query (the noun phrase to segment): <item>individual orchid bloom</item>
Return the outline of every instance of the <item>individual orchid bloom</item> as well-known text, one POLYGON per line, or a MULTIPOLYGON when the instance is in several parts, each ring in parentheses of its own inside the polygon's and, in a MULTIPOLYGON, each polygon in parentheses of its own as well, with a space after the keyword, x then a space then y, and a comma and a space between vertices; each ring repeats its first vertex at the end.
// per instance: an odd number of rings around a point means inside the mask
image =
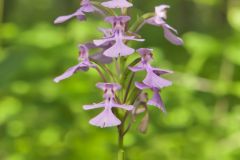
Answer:
POLYGON ((76 65, 72 67, 71 67, 65 72, 61 75, 55 78, 54 81, 55 82, 57 83, 64 79, 68 78, 78 71, 87 71, 90 67, 95 68, 96 66, 89 61, 88 52, 88 48, 84 45, 80 45, 79 48, 80 52, 79 50, 79 55, 78 59, 79 63, 76 65))
POLYGON ((137 88, 141 90, 150 89, 153 91, 153 97, 146 103, 149 105, 155 106, 160 109, 161 109, 165 114, 166 110, 161 97, 159 93, 160 91, 160 89, 158 88, 152 87, 147 85, 143 83, 136 82, 135 85, 137 88))
POLYGON ((75 17, 79 20, 82 21, 86 19, 85 14, 86 13, 99 12, 97 13, 103 14, 103 12, 102 11, 91 4, 90 0, 82 0, 80 4, 82 6, 79 9, 72 14, 58 17, 54 22, 56 24, 62 23, 74 17, 75 17))
POLYGON ((106 38, 99 40, 94 40, 94 44, 96 44, 98 46, 103 44, 107 42, 114 41, 115 43, 109 48, 105 50, 103 54, 106 56, 111 57, 127 56, 133 53, 134 53, 135 50, 134 49, 129 47, 125 44, 124 45, 124 40, 145 41, 143 40, 145 39, 137 39, 133 36, 129 36, 123 35, 123 33, 119 31, 116 31, 112 37, 106 38))
POLYGON ((112 27, 113 32, 111 36, 107 37, 105 37, 102 39, 93 41, 95 45, 100 46, 106 43, 111 42, 115 42, 114 44, 104 51, 104 53, 103 53, 105 56, 112 57, 127 56, 133 53, 134 53, 135 50, 134 49, 127 46, 124 42, 125 40, 144 41, 144 39, 138 39, 133 36, 129 36, 125 35, 125 31, 124 33, 126 23, 130 20, 130 17, 126 16, 120 16, 116 17, 107 17, 105 20, 108 22, 112 24, 113 28, 112 27))
POLYGON ((145 84, 150 86, 153 88, 163 88, 171 85, 172 83, 172 82, 160 77, 161 74, 171 73, 171 71, 165 70, 160 69, 152 67, 150 64, 153 58, 152 57, 152 50, 150 49, 145 48, 141 48, 136 51, 142 56, 141 61, 138 65, 133 67, 129 67, 130 70, 134 72, 136 72, 144 70, 148 73, 143 81, 145 84))
POLYGON ((112 0, 105 2, 101 3, 104 7, 111 8, 128 8, 133 6, 132 3, 131 3, 126 0, 112 0))
POLYGON ((176 30, 166 23, 165 20, 167 19, 167 15, 166 15, 168 7, 169 8, 171 7, 167 5, 161 5, 156 7, 155 8, 155 16, 146 20, 145 22, 152 25, 157 26, 158 26, 162 27, 164 32, 164 36, 167 40, 176 45, 181 45, 183 44, 183 40, 177 36, 175 35, 178 34, 177 30, 176 30))
POLYGON ((97 126, 103 128, 108 127, 117 126, 121 124, 121 121, 113 114, 112 109, 113 108, 120 108, 129 111, 133 109, 133 106, 131 105, 119 104, 115 102, 115 92, 121 88, 121 86, 117 84, 113 83, 99 83, 96 86, 104 91, 104 96, 103 96, 105 100, 102 102, 97 104, 89 105, 85 105, 83 108, 86 110, 94 109, 99 108, 104 108, 104 110, 98 115, 92 119, 91 119, 89 123, 95 126, 97 126))

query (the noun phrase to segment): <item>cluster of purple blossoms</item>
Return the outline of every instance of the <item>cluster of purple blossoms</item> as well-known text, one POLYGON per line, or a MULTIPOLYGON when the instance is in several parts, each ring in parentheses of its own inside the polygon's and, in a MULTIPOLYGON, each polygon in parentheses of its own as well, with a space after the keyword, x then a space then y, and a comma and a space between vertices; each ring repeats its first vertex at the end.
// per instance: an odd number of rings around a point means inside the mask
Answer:
POLYGON ((166 15, 167 9, 171 7, 167 5, 162 5, 155 7, 155 12, 148 14, 134 23, 132 29, 128 28, 131 17, 127 15, 127 9, 134 5, 126 0, 112 0, 105 2, 99 3, 88 0, 82 0, 80 4, 80 8, 72 14, 58 17, 54 22, 56 24, 64 22, 74 17, 81 21, 86 20, 86 13, 97 13, 104 16, 106 22, 111 24, 111 28, 98 28, 103 33, 103 37, 88 43, 79 45, 79 51, 78 64, 70 68, 61 75, 53 79, 57 83, 71 76, 78 71, 86 71, 91 68, 96 69, 105 83, 97 83, 97 87, 103 91, 103 102, 90 105, 85 105, 83 108, 87 110, 99 108, 103 108, 103 111, 97 116, 90 120, 90 124, 101 127, 109 127, 122 125, 121 118, 117 109, 121 109, 120 114, 126 109, 125 113, 133 113, 137 110, 138 106, 136 102, 145 90, 151 90, 153 95, 150 100, 145 100, 146 105, 150 105, 155 106, 165 112, 166 112, 160 93, 163 88, 169 86, 173 83, 167 79, 160 77, 164 74, 170 74, 172 71, 156 68, 149 63, 153 60, 153 49, 143 48, 135 50, 128 45, 128 41, 145 41, 137 33, 145 24, 149 24, 163 28, 164 37, 173 44, 178 45, 182 45, 183 43, 182 39, 177 36, 177 31, 166 23, 167 16, 166 15), (135 82, 135 90, 137 89, 139 94, 136 96, 129 95, 129 91, 131 87, 132 79, 126 84, 127 77, 124 77, 124 73, 131 71, 134 78, 134 72, 145 71, 146 75, 144 79, 140 82, 135 82), (131 54, 135 54, 136 51, 142 59, 134 65, 126 65, 126 60, 131 54), (114 74, 110 67, 106 65, 111 63, 115 63, 117 73, 114 74), (101 50, 97 53, 89 55, 89 49, 95 49, 97 48, 101 50), (120 9, 122 15, 116 15, 113 9, 120 9), (120 91, 126 95, 121 97, 120 91), (112 77, 108 79, 108 75, 112 75, 112 77), (123 87, 128 86, 128 89, 123 87), (119 76, 117 78, 113 76, 119 76))

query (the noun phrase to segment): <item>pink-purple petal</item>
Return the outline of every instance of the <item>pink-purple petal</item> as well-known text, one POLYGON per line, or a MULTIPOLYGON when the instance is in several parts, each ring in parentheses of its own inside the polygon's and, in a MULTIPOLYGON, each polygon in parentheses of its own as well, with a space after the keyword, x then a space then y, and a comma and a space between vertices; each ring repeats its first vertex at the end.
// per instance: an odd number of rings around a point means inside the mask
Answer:
POLYGON ((134 53, 135 50, 132 48, 131 48, 124 44, 122 40, 118 39, 117 39, 115 44, 111 47, 108 49, 104 51, 104 55, 109 57, 113 57, 126 56, 131 54, 134 53))
POLYGON ((165 38, 172 43, 176 45, 183 45, 183 40, 177 36, 171 31, 172 29, 167 25, 163 25, 162 28, 163 26, 164 34, 165 38))
POLYGON ((107 38, 96 40, 93 41, 95 45, 99 46, 104 44, 105 43, 115 40, 115 38, 111 37, 112 38, 107 38))
POLYGON ((109 1, 101 3, 103 6, 110 8, 126 8, 134 6, 129 2, 125 0, 112 0, 110 1, 109 1))
POLYGON ((151 98, 148 102, 148 105, 156 106, 157 107, 163 111, 164 112, 166 112, 166 110, 160 95, 159 92, 159 90, 158 89, 154 90, 153 88, 154 93, 152 99, 151 98))
POLYGON ((72 14, 71 15, 61 16, 55 19, 54 23, 57 24, 62 23, 74 17, 76 15, 72 14))
POLYGON ((60 81, 70 77, 71 76, 76 72, 79 70, 84 70, 88 69, 88 66, 84 65, 80 63, 79 64, 74 66, 70 68, 65 72, 61 75, 55 78, 54 81, 55 82, 57 83, 60 82, 60 81))
POLYGON ((116 90, 120 90, 121 88, 121 86, 119 84, 115 83, 97 83, 96 86, 100 89, 105 90, 107 88, 111 88, 109 89, 113 88, 116 92, 116 90))
POLYGON ((149 86, 143 83, 137 82, 136 81, 135 85, 137 88, 141 90, 147 89, 151 88, 149 86))
POLYGON ((111 109, 105 108, 104 111, 103 111, 98 115, 92 119, 90 120, 90 124, 94 125, 95 126, 102 127, 100 128, 110 127, 117 126, 121 124, 121 121, 112 113, 111 109))
POLYGON ((83 106, 84 110, 89 110, 99 108, 101 108, 105 106, 105 103, 103 102, 99 103, 90 105, 85 105, 83 106))
POLYGON ((69 15, 63 16, 58 17, 54 22, 56 24, 62 23, 76 16, 79 20, 84 20, 85 19, 85 15, 84 14, 81 10, 82 9, 78 9, 75 13, 69 15))
POLYGON ((165 74, 171 74, 174 72, 170 70, 161 69, 152 67, 153 72, 157 75, 159 76, 165 74))
POLYGON ((144 83, 152 88, 161 88, 159 89, 172 85, 172 82, 158 76, 153 72, 151 71, 150 70, 147 74, 146 78, 143 80, 143 84, 144 83))
POLYGON ((123 104, 121 105, 122 104, 113 103, 113 107, 124 109, 129 111, 133 110, 134 106, 130 105, 123 104))
POLYGON ((135 66, 131 66, 127 67, 133 72, 136 72, 141 71, 145 69, 143 65, 139 64, 141 65, 135 66))

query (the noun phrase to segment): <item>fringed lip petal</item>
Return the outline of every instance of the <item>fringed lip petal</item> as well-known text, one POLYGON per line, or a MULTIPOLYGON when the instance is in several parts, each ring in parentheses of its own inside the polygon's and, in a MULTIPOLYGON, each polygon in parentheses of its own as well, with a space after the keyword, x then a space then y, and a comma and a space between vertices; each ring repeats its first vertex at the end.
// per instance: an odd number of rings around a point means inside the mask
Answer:
POLYGON ((121 121, 112 113, 111 109, 105 108, 104 111, 103 111, 98 115, 89 121, 89 123, 95 126, 102 127, 100 128, 110 127, 117 126, 121 124, 121 121))
POLYGON ((116 43, 111 47, 106 50, 105 50, 103 54, 108 57, 116 57, 123 56, 127 56, 133 53, 134 53, 135 50, 134 49, 129 47, 122 42, 122 40, 117 39, 116 43))

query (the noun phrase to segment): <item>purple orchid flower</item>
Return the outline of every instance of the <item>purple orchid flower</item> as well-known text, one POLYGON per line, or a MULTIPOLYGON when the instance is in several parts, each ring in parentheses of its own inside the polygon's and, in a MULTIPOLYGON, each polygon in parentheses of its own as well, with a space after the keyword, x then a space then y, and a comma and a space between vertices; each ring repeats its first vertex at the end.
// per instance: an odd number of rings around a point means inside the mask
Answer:
POLYGON ((129 67, 130 70, 134 72, 136 72, 144 70, 148 73, 147 74, 144 80, 143 79, 143 83, 151 87, 152 88, 161 88, 169 86, 173 83, 172 82, 160 77, 161 74, 167 73, 171 73, 171 71, 159 69, 160 68, 155 68, 150 65, 150 61, 151 62, 153 58, 152 57, 152 50, 150 49, 145 48, 141 48, 136 51, 142 56, 140 64, 137 64, 139 65, 133 67, 129 67))
POLYGON ((85 14, 86 13, 99 12, 97 13, 104 14, 102 11, 91 4, 90 0, 82 0, 80 4, 81 6, 77 11, 72 14, 58 17, 54 22, 56 24, 62 23, 74 17, 75 17, 79 20, 82 21, 86 19, 85 14))
POLYGON ((129 111, 133 109, 133 106, 131 105, 119 104, 115 102, 115 92, 121 88, 121 86, 117 84, 113 83, 99 83, 96 86, 104 91, 104 96, 103 96, 105 100, 102 102, 97 104, 89 105, 85 105, 83 108, 86 110, 94 109, 99 108, 104 108, 104 110, 98 115, 94 118, 90 120, 90 124, 101 127, 101 128, 108 127, 117 126, 121 124, 121 121, 113 114, 112 109, 113 108, 119 108, 124 109, 129 111))
POLYGON ((124 43, 125 40, 144 41, 144 39, 137 39, 133 36, 129 36, 125 35, 125 27, 126 23, 130 20, 130 17, 128 16, 119 16, 115 17, 108 17, 104 20, 112 24, 113 29, 112 30, 112 35, 108 37, 104 37, 103 39, 98 40, 94 40, 94 44, 98 46, 102 45, 109 42, 115 42, 112 46, 105 50, 103 54, 106 56, 110 57, 114 57, 125 56, 132 54, 135 50, 134 49, 129 47, 125 44, 124 43))
POLYGON ((131 3, 126 0, 113 0, 109 1, 101 3, 103 6, 110 8, 128 8, 133 6, 132 3, 131 3))
POLYGON ((88 48, 84 45, 79 45, 79 59, 78 57, 79 62, 78 64, 70 68, 65 72, 61 75, 55 78, 54 81, 55 82, 57 83, 64 79, 68 78, 78 71, 87 71, 90 67, 94 68, 97 66, 93 64, 89 61, 88 52, 88 48))
POLYGON ((176 45, 183 45, 183 40, 174 34, 178 34, 177 30, 176 30, 169 25, 165 22, 165 19, 167 19, 167 15, 166 15, 168 7, 169 8, 171 7, 167 5, 161 5, 157 7, 155 7, 155 16, 146 20, 145 22, 152 25, 157 26, 158 26, 162 27, 164 31, 164 35, 167 40, 176 45))
POLYGON ((101 48, 101 51, 98 52, 89 56, 89 59, 92 61, 97 62, 103 64, 108 64, 112 62, 112 58, 108 57, 104 55, 103 54, 103 53, 107 46, 103 45, 104 46, 97 46, 93 43, 92 42, 84 44, 88 49, 92 49, 101 48))
POLYGON ((147 89, 151 89, 153 92, 153 97, 146 103, 149 105, 156 106, 158 108, 162 110, 162 112, 166 113, 166 110, 161 97, 159 93, 160 91, 160 89, 158 88, 152 87, 147 85, 143 83, 136 82, 135 85, 138 89, 142 90, 147 89))

